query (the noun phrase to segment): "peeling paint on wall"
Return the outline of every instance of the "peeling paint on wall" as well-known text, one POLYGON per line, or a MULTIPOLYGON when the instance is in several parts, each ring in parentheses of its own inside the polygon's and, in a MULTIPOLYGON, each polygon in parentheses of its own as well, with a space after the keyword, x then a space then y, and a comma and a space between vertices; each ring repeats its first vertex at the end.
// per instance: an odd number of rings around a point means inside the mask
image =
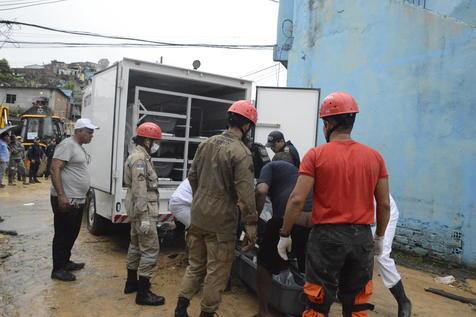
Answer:
MULTIPOLYGON (((324 1, 294 0, 292 10, 280 12, 293 20, 293 45, 288 54, 288 87, 319 87, 324 95, 336 90, 344 90, 354 95, 362 110, 357 117, 354 133, 356 139, 379 150, 385 158, 390 175, 391 190, 401 211, 395 246, 412 252, 476 266, 476 125, 473 117, 476 112, 476 37, 475 18, 461 11, 476 13, 476 1, 458 0, 447 2, 427 0, 425 9, 403 1, 391 0, 328 0, 324 1)), ((320 134, 319 144, 325 142, 320 134)))

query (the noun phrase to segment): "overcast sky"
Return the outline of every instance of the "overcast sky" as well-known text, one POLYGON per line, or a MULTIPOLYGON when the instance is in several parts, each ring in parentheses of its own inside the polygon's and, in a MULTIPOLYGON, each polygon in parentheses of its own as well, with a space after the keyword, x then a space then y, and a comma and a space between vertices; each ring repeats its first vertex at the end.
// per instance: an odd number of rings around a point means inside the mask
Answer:
MULTIPOLYGON (((68 1, 40 6, 0 12, 0 18, 43 25, 60 29, 86 31, 104 34, 143 38, 158 41, 197 43, 232 44, 248 44, 271 45, 276 43, 276 23, 279 5, 271 0, 137 0, 133 1, 95 0, 66 0, 68 1)), ((257 70, 273 65, 272 50, 233 50, 198 48, 29 48, 15 48, 4 46, 0 51, 0 56, 7 59, 13 67, 22 67, 26 65, 48 63, 54 59, 67 62, 86 61, 96 62, 102 58, 107 58, 111 63, 125 57, 156 62, 162 56, 165 64, 189 68, 196 58, 203 64, 199 70, 226 75, 240 77, 257 70)), ((109 42, 113 40, 62 34, 22 26, 13 28, 10 35, 13 40, 22 41, 109 42)), ((245 78, 256 81, 260 85, 277 85, 278 75, 282 86, 285 82, 285 69, 281 66, 277 66, 245 78)), ((1 31, 6 32, 2 26, 1 31)))

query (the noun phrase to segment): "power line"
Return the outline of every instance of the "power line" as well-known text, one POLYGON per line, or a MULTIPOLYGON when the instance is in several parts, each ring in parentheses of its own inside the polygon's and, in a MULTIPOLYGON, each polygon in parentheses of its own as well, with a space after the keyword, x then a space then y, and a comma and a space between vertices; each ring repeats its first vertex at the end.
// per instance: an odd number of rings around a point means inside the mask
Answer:
MULTIPOLYGON (((24 4, 24 2, 29 1, 41 1, 39 0, 7 0, 3 1, 0 1, 1 4, 5 4, 14 5, 24 4)), ((40 0, 43 1, 48 1, 46 0, 40 0)))
MULTIPOLYGON (((271 72, 266 74, 264 74, 256 78, 251 79, 254 81, 260 81, 264 79, 269 77, 276 76, 276 71, 271 72)), ((282 71, 281 69, 280 73, 282 71)))
MULTIPOLYGON (((274 73, 255 79, 252 80, 255 82, 259 82, 265 80, 266 80, 271 77, 273 76, 277 76, 277 74, 275 73, 274 73)), ((278 72, 281 73, 285 71, 285 69, 282 69, 278 72)))
POLYGON ((254 80, 258 78, 265 77, 271 75, 276 74, 276 69, 278 68, 272 68, 274 69, 269 69, 263 72, 255 74, 246 78, 253 80, 254 80))
POLYGON ((242 78, 250 76, 261 72, 266 70, 277 66, 279 64, 274 64, 268 67, 263 68, 256 71, 254 71, 245 75, 244 75, 239 78, 242 78))
MULTIPOLYGON (((5 41, 0 41, 9 44, 15 44, 34 45, 29 47, 19 47, 22 48, 30 48, 34 47, 39 48, 50 48, 73 47, 138 47, 136 48, 144 47, 155 48, 153 47, 172 48, 185 48, 190 46, 163 43, 165 44, 139 43, 100 43, 78 42, 53 42, 44 41, 46 42, 34 41, 11 41, 7 40, 5 41)), ((234 49, 241 50, 250 49, 252 48, 235 45, 230 47, 217 45, 211 48, 230 49, 234 49)), ((211 46, 202 46, 194 45, 194 47, 201 48, 206 48, 211 46)), ((259 50, 265 49, 263 48, 253 48, 259 50)))
MULTIPOLYGON (((29 1, 41 1, 39 0, 0 0, 0 3, 9 3, 13 5, 21 4, 22 2, 29 1)), ((40 0, 43 1, 48 1, 46 0, 40 0)))
POLYGON ((0 11, 5 11, 18 9, 23 8, 37 6, 43 5, 56 3, 61 2, 68 1, 66 0, 58 0, 54 1, 44 2, 40 3, 27 5, 20 6, 8 8, 6 9, 0 9, 0 11))
MULTIPOLYGON (((177 43, 157 41, 150 40, 130 37, 121 36, 105 35, 102 34, 84 31, 71 31, 65 30, 34 24, 15 21, 7 20, 0 20, 0 24, 15 25, 25 26, 29 27, 42 29, 54 32, 64 33, 68 34, 104 38, 122 40, 127 40, 159 45, 165 46, 176 47, 201 47, 212 48, 235 49, 272 49, 274 45, 266 45, 244 44, 224 44, 202 43, 177 43)), ((65 0, 59 0, 62 1, 67 1, 65 0)))
POLYGON ((9 7, 13 6, 22 5, 33 4, 46 2, 49 0, 24 0, 22 1, 10 1, 0 2, 0 6, 4 7, 5 6, 9 6, 9 7))

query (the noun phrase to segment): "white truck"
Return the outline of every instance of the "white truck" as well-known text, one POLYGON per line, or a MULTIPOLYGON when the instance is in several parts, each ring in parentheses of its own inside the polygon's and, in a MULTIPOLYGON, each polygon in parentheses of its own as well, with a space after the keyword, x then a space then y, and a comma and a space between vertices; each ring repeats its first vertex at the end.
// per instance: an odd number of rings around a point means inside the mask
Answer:
MULTIPOLYGON (((180 182, 185 179, 199 144, 208 137, 220 133, 226 129, 227 108, 235 101, 242 99, 252 99, 252 82, 247 80, 206 73, 196 70, 186 69, 125 58, 110 67, 95 74, 89 87, 85 89, 83 100, 82 117, 90 118, 100 129, 96 131, 92 142, 86 147, 91 156, 91 188, 87 205, 88 219, 88 230, 95 235, 101 234, 110 223, 127 223, 128 219, 124 204, 126 192, 123 182, 123 171, 124 163, 133 146, 131 139, 134 135, 135 128, 139 123, 151 121, 159 124, 163 132, 163 140, 157 157, 152 158, 159 177, 160 208, 159 232, 162 236, 175 228, 174 219, 168 209, 168 200, 180 182)), ((287 138, 291 139, 301 154, 316 145, 319 98, 320 89, 256 87, 256 102, 259 123, 254 132, 255 142, 266 143, 267 135, 271 130, 282 130, 287 138)))

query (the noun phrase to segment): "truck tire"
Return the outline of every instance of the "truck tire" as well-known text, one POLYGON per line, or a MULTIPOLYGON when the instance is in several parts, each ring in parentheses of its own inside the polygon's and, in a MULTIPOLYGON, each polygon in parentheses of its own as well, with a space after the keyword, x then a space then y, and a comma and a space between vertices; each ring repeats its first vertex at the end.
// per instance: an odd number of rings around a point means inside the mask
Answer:
POLYGON ((108 224, 108 220, 101 216, 96 213, 96 206, 95 193, 92 188, 88 193, 87 202, 86 200, 85 208, 87 219, 87 228, 90 233, 97 236, 101 235, 107 232, 108 224))

